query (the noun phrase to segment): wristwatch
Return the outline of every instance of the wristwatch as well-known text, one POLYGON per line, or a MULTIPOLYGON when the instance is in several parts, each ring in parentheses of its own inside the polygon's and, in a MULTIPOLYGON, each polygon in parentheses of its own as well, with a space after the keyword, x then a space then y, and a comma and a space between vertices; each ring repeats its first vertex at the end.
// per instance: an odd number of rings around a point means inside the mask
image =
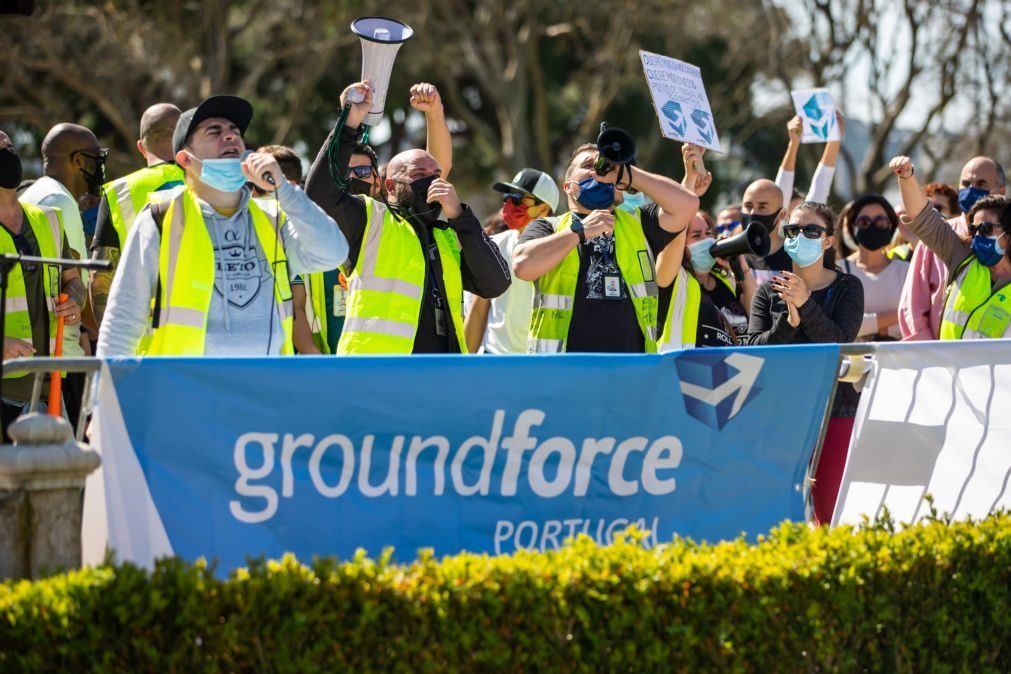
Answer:
POLYGON ((573 220, 570 226, 570 230, 577 234, 581 245, 586 243, 587 241, 585 234, 583 223, 580 220, 574 219, 573 220))

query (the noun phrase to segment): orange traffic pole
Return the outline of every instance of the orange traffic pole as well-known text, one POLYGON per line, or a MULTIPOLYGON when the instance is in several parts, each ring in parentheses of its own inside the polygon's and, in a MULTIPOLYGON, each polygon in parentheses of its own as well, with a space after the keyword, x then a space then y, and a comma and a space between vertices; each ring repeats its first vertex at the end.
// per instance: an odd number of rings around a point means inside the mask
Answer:
MULTIPOLYGON (((51 372, 50 387, 48 405, 48 413, 53 416, 62 416, 62 381, 60 371, 51 372)), ((63 353, 63 334, 65 321, 65 317, 59 316, 57 320, 57 326, 55 340, 55 350, 54 357, 62 357, 63 353)), ((61 293, 58 299, 59 303, 65 302, 69 299, 69 295, 65 293, 61 293)))

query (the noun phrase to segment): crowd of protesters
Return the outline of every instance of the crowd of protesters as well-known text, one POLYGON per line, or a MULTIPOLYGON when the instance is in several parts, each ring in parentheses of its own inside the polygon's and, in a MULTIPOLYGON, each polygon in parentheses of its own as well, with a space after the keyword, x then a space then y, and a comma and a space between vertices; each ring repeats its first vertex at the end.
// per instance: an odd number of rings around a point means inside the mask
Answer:
MULTIPOLYGON (((137 147, 144 168, 107 182, 104 147, 89 129, 69 123, 53 127, 41 145, 43 177, 23 181, 21 160, 7 135, 0 131, 0 242, 5 253, 61 258, 93 256, 112 265, 91 275, 57 265, 18 264, 9 275, 3 359, 53 355, 57 320, 65 323, 63 354, 100 356, 474 353, 659 352, 714 346, 1011 337, 1011 241, 1007 238, 1011 215, 1003 167, 991 157, 968 160, 955 186, 936 182, 920 187, 911 159, 899 156, 891 161, 902 199, 895 205, 880 194, 862 194, 836 213, 827 205, 840 141, 827 143, 806 195, 793 189, 802 120, 789 121, 787 150, 775 180, 757 179, 714 217, 698 206, 713 180, 700 147, 683 145, 684 173, 681 182, 638 165, 611 165, 592 142, 578 146, 558 177, 541 167, 518 167, 514 179, 490 186, 501 195, 501 210, 481 222, 450 181, 454 150, 439 91, 425 82, 411 87, 411 105, 427 118, 428 147, 396 153, 384 167, 362 137, 373 90, 363 81, 343 91, 339 119, 303 180, 300 159, 288 148, 270 145, 252 153, 245 133, 255 112, 249 102, 234 96, 216 95, 185 111, 164 102, 152 106, 142 116, 137 147), (756 223, 766 231, 771 245, 766 255, 710 255, 717 240, 738 234, 756 223)), ((825 453, 849 438, 858 394, 843 385, 834 403, 825 453)), ((4 374, 3 427, 24 411, 32 390, 27 378, 4 374)), ((70 376, 65 386, 69 414, 76 417, 83 383, 70 376)))

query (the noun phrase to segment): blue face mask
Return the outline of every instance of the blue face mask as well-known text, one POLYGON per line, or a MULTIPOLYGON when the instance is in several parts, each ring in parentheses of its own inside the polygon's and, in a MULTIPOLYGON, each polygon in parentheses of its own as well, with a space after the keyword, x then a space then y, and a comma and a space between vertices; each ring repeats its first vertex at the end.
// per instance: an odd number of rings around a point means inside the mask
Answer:
POLYGON ((973 238, 971 244, 971 249, 976 256, 978 261, 985 266, 990 267, 999 263, 1005 253, 1005 250, 998 242, 1002 235, 998 235, 993 237, 985 237, 977 233, 973 238))
POLYGON ((791 259, 800 267, 807 267, 816 263, 823 256, 822 239, 811 239, 799 234, 796 238, 787 238, 784 243, 783 248, 791 259))
POLYGON ((94 236, 96 230, 97 218, 99 208, 96 206, 80 212, 84 231, 87 236, 94 236))
POLYGON ((650 198, 646 196, 643 192, 640 191, 635 194, 631 194, 627 192, 623 192, 623 201, 618 207, 634 215, 636 209, 641 209, 652 202, 650 198))
POLYGON ((978 200, 988 195, 990 191, 975 187, 962 188, 958 193, 958 204, 963 213, 968 213, 978 200))
POLYGON ((578 183, 580 191, 576 201, 587 209, 594 210, 608 209, 614 204, 614 185, 610 183, 604 183, 590 177, 583 180, 578 183))
POLYGON ((209 159, 201 160, 201 173, 199 177, 200 181, 212 188, 225 192, 235 192, 241 189, 248 180, 242 171, 242 158, 223 158, 221 159, 209 159))
POLYGON ((705 273, 709 272, 715 266, 716 262, 710 252, 711 248, 716 244, 715 240, 711 238, 707 238, 689 245, 688 247, 692 266, 695 271, 705 273))

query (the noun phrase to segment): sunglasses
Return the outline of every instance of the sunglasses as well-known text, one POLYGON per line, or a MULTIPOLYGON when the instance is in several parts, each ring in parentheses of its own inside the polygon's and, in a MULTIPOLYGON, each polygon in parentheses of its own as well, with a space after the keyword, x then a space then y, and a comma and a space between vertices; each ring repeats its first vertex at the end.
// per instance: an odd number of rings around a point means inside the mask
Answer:
POLYGON ((987 222, 983 222, 978 225, 969 225, 968 229, 971 235, 975 236, 977 234, 986 237, 990 237, 993 233, 995 228, 999 228, 1001 231, 1005 231, 1004 226, 997 223, 987 222))
POLYGON ((96 154, 88 150, 77 150, 70 153, 71 160, 75 154, 81 154, 86 157, 95 161, 105 162, 110 152, 109 148, 99 148, 96 154))
POLYGON ((802 232, 805 238, 812 239, 818 239, 827 234, 828 230, 824 226, 816 224, 808 224, 804 225, 792 224, 782 226, 782 231, 785 237, 791 239, 796 239, 802 232))
POLYGON ((877 228, 884 229, 891 228, 892 224, 889 218, 885 215, 880 215, 873 218, 866 216, 857 217, 854 221, 854 225, 859 229, 866 229, 872 225, 877 228))
POLYGON ((364 165, 360 166, 350 167, 350 173, 355 177, 361 179, 368 179, 372 177, 373 173, 373 168, 369 165, 364 165))
POLYGON ((729 222, 721 225, 719 224, 715 224, 716 234, 719 235, 732 232, 736 228, 741 225, 741 221, 734 220, 729 222))
POLYGON ((535 206, 537 204, 537 200, 531 196, 518 193, 505 193, 503 199, 503 203, 508 202, 517 206, 521 205, 529 207, 535 206))

